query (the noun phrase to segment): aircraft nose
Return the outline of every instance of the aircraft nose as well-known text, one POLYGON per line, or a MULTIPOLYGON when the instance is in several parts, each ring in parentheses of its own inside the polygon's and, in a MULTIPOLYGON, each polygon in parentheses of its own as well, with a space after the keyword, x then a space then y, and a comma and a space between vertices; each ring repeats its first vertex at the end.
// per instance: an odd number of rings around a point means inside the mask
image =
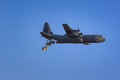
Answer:
POLYGON ((105 38, 99 38, 100 43, 101 42, 104 42, 105 40, 105 38))
POLYGON ((96 40, 98 42, 104 42, 105 40, 105 38, 101 37, 97 37, 96 40))
POLYGON ((103 38, 103 43, 105 40, 105 38, 103 38))

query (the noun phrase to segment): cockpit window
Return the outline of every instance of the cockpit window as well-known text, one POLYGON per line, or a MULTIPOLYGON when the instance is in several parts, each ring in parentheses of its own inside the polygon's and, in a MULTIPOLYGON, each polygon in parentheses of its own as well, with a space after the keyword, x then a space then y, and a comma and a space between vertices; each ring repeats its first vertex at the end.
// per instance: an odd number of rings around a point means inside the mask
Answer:
POLYGON ((99 37, 102 37, 100 34, 99 37))

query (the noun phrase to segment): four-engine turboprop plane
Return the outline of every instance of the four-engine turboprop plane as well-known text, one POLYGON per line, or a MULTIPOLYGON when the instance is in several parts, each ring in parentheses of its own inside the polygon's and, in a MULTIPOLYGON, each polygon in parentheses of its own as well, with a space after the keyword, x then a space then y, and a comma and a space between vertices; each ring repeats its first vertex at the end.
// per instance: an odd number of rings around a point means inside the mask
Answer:
POLYGON ((47 41, 44 47, 42 47, 42 50, 45 51, 49 48, 47 47, 50 46, 53 44, 58 43, 62 44, 67 43, 78 44, 82 44, 89 45, 91 43, 98 43, 106 41, 105 40, 105 38, 103 36, 99 35, 83 35, 82 31, 81 33, 79 29, 78 30, 74 30, 70 28, 67 24, 62 24, 63 27, 66 33, 67 34, 62 35, 54 34, 53 33, 50 28, 49 24, 46 22, 44 25, 43 32, 40 32, 41 36, 47 39, 47 41))

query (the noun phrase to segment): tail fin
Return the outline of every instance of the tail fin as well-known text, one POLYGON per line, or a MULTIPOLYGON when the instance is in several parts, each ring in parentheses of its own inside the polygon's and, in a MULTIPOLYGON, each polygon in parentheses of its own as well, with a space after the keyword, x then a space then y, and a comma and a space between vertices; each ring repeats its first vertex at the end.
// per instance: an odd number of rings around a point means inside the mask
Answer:
POLYGON ((53 34, 48 23, 46 22, 44 25, 44 27, 43 32, 44 32, 48 34, 53 34))

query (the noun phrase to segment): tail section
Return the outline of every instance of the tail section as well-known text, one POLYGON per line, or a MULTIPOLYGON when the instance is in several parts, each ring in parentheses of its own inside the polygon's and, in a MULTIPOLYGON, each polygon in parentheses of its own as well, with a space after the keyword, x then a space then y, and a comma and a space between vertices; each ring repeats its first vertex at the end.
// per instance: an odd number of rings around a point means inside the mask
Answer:
POLYGON ((48 23, 45 23, 44 26, 43 32, 49 34, 53 34, 48 23))
POLYGON ((49 40, 52 40, 51 35, 52 34, 53 34, 48 23, 45 23, 44 25, 43 32, 40 32, 41 36, 49 40))

